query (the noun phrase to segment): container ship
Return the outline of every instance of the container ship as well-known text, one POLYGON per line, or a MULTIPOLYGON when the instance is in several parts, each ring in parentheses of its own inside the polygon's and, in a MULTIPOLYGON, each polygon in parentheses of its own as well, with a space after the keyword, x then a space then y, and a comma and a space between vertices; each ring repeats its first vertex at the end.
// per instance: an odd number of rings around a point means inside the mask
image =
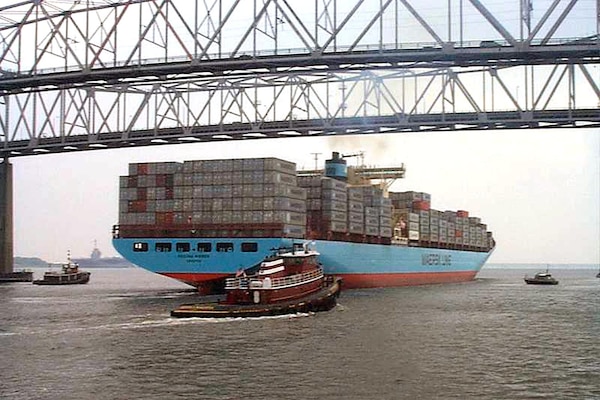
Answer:
POLYGON ((129 175, 120 177, 119 222, 113 228, 113 246, 125 259, 138 266, 196 287, 204 295, 222 290, 226 278, 257 266, 276 249, 289 248, 300 242, 309 242, 317 249, 325 274, 342 277, 345 288, 367 288, 472 281, 495 247, 493 236, 479 218, 464 210, 442 211, 431 208, 431 194, 413 191, 395 192, 389 190, 394 180, 404 176, 404 166, 384 168, 380 167, 348 166, 347 156, 334 152, 323 170, 297 171, 295 163, 277 158, 254 158, 129 164, 129 175))

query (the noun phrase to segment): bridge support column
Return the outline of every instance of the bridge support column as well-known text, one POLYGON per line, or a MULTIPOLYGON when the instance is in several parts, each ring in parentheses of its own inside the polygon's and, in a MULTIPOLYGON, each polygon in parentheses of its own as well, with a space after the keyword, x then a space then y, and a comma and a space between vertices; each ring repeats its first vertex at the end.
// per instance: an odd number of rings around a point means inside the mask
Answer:
POLYGON ((9 159, 5 158, 0 164, 0 275, 13 272, 13 185, 12 164, 10 164, 9 159))

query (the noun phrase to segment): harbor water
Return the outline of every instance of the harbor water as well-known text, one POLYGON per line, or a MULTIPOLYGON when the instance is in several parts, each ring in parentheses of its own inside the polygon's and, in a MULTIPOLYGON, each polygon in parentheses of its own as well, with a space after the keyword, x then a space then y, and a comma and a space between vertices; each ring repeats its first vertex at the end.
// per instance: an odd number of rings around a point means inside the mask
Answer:
MULTIPOLYGON (((1 399, 333 399, 600 399, 600 279, 596 278, 597 268, 553 267, 551 272, 560 282, 558 286, 530 286, 523 283, 524 273, 533 274, 536 270, 497 266, 483 268, 475 282, 385 289, 343 291, 336 308, 327 313, 270 318, 210 320, 170 318, 169 311, 178 305, 199 300, 187 286, 136 268, 114 269, 93 269, 89 285, 42 287, 26 283, 0 284, 0 333, 1 399)), ((35 270, 36 278, 44 272, 35 270)))

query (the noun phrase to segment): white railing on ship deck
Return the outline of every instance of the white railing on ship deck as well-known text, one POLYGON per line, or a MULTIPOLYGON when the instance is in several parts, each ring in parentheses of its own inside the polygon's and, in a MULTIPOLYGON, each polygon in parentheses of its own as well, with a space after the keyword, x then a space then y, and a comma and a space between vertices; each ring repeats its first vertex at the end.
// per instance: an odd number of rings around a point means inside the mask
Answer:
POLYGON ((293 286, 308 282, 321 278, 323 275, 323 271, 320 267, 316 269, 305 273, 290 276, 270 279, 270 286, 264 285, 265 279, 260 280, 246 277, 232 278, 227 278, 225 282, 225 289, 229 290, 234 289, 280 289, 280 288, 293 286))

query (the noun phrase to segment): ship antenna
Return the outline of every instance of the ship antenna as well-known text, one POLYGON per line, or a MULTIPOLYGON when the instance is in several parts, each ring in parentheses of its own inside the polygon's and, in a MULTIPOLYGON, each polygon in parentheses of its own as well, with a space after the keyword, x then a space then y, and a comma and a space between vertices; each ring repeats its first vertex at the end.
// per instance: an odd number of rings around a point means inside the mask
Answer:
POLYGON ((316 153, 310 153, 314 156, 315 166, 315 170, 319 169, 318 168, 318 163, 319 155, 323 154, 322 153, 318 153, 314 152, 316 153))

